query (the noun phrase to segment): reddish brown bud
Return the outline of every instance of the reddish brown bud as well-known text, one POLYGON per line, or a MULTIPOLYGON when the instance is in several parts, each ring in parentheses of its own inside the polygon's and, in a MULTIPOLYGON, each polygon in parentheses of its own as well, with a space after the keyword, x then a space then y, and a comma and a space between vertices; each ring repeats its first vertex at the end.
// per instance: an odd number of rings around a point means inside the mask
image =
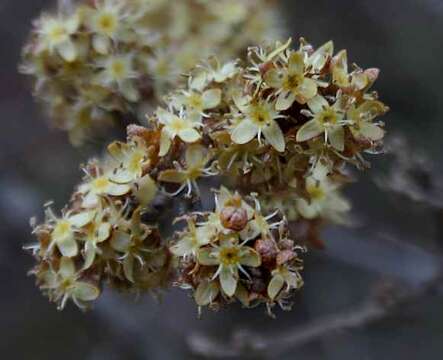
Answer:
POLYGON ((275 263, 275 261, 277 254, 277 249, 273 240, 269 239, 260 239, 255 242, 254 248, 259 254, 262 260, 262 264, 266 267, 273 267, 275 263))
POLYGON ((276 257, 277 265, 279 266, 284 264, 296 257, 296 254, 291 250, 283 250, 277 254, 277 259, 276 257))
POLYGON ((245 209, 236 207, 229 206, 224 208, 223 208, 221 212, 220 217, 221 222, 224 227, 236 231, 240 231, 244 229, 248 221, 247 213, 245 209))
POLYGON ((294 241, 289 239, 281 239, 278 244, 280 249, 285 250, 292 250, 294 247, 294 241))

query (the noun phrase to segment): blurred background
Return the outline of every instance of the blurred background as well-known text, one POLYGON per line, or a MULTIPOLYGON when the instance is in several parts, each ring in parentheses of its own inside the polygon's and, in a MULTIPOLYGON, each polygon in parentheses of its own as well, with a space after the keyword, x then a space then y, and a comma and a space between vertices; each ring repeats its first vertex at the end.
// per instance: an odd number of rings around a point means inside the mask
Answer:
POLYGON ((197 358, 350 359, 440 359, 443 352, 443 293, 439 284, 443 246, 443 146, 443 97, 441 89, 443 82, 443 2, 439 0, 281 0, 282 18, 294 39, 303 36, 317 46, 332 38, 338 49, 347 48, 350 59, 363 67, 379 67, 382 71, 376 87, 382 98, 393 109, 386 117, 389 155, 372 157, 373 168, 365 174, 355 174, 359 180, 346 191, 354 203, 355 225, 350 228, 329 228, 322 234, 327 246, 324 251, 313 251, 306 260, 305 287, 297 296, 292 312, 276 311, 277 319, 270 319, 263 308, 246 311, 234 307, 217 313, 204 312, 203 318, 198 321, 195 305, 183 291, 168 292, 160 303, 146 296, 137 301, 115 293, 106 293, 93 310, 85 314, 70 305, 61 313, 41 295, 25 272, 32 266, 32 258, 21 250, 22 246, 31 241, 29 218, 35 215, 42 219, 42 203, 53 198, 56 208, 62 207, 81 175, 78 166, 97 150, 97 145, 78 150, 68 145, 65 134, 47 128, 43 115, 31 96, 28 80, 16 73, 21 47, 30 28, 31 19, 53 3, 43 0, 1 0, 0 6, 0 111, 2 126, 0 133, 0 324, 0 353, 4 359, 192 359, 197 358), (387 302, 392 308, 380 307, 387 302))

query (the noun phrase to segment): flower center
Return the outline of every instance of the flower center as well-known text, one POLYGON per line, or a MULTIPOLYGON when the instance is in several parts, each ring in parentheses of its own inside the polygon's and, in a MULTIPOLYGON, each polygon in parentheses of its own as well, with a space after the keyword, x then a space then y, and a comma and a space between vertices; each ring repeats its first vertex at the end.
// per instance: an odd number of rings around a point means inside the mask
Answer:
POLYGON ((203 103, 201 96, 198 94, 193 94, 189 96, 188 101, 189 105, 193 108, 198 110, 201 109, 202 109, 203 103))
POLYGON ((52 42, 56 44, 61 42, 65 40, 66 35, 67 35, 64 27, 60 24, 55 24, 57 25, 53 25, 48 34, 51 41, 52 42))
POLYGON ((98 32, 100 32, 108 35, 112 35, 115 31, 117 23, 117 19, 116 19, 115 15, 114 15, 110 13, 102 13, 98 18, 97 24, 98 32))
POLYGON ((141 152, 136 152, 132 154, 129 161, 128 170, 132 173, 139 173, 141 169, 141 162, 142 162, 144 158, 144 154, 141 152))
POLYGON ((172 121, 171 120, 170 126, 173 130, 173 131, 177 133, 182 130, 186 128, 186 126, 185 121, 177 116, 175 116, 172 121))
POLYGON ((226 247, 221 250, 219 255, 220 261, 222 264, 227 266, 232 265, 238 264, 239 260, 239 249, 236 247, 226 247))
POLYGON ((295 75, 288 75, 284 82, 283 87, 288 90, 294 90, 301 84, 303 80, 303 76, 298 74, 293 74, 295 75))
POLYGON ((272 121, 272 117, 270 111, 262 106, 258 105, 252 109, 252 110, 249 115, 250 115, 250 119, 260 127, 265 125, 272 121))
POLYGON ((110 183, 108 179, 104 177, 100 177, 94 180, 92 185, 95 191, 98 192, 105 192, 106 188, 108 187, 110 183))
POLYGON ((318 120, 323 126, 327 126, 336 125, 338 120, 337 113, 332 109, 327 109, 320 113, 318 120))
POLYGON ((127 71, 125 64, 120 60, 116 60, 112 62, 110 68, 110 72, 113 79, 118 80, 124 79, 126 77, 127 71))
POLYGON ((324 190, 319 186, 309 186, 308 188, 307 186, 307 191, 312 199, 315 200, 321 200, 323 197, 324 199, 325 194, 324 190))
POLYGON ((63 238, 68 236, 71 232, 71 225, 68 221, 64 220, 60 220, 55 227, 53 233, 54 237, 59 238, 63 238))

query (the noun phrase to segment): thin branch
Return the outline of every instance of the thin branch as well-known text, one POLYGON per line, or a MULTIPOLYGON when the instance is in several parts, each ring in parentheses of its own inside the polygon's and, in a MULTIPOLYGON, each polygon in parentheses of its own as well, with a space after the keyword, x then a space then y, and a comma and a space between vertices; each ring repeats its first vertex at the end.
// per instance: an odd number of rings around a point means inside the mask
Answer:
POLYGON ((356 309, 335 314, 292 329, 276 335, 268 336, 257 335, 247 331, 240 331, 236 333, 226 342, 211 338, 201 334, 192 334, 188 340, 188 345, 193 353, 204 357, 219 358, 250 357, 260 356, 273 358, 289 350, 319 339, 334 332, 363 327, 391 316, 403 306, 410 304, 439 288, 443 282, 443 269, 436 276, 417 288, 404 290, 400 287, 386 286, 369 300, 356 309))

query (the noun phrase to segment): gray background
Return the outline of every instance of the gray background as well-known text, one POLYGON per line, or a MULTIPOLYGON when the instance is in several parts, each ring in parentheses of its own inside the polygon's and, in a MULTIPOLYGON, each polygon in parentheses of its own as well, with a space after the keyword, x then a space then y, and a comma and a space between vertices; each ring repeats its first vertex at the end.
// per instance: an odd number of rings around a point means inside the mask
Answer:
MULTIPOLYGON (((64 134, 47 128, 41 111, 31 97, 27 80, 17 74, 20 48, 29 29, 30 21, 50 2, 41 0, 1 0, 0 6, 0 165, 0 353, 6 359, 189 359, 198 357, 189 344, 195 333, 227 341, 236 330, 245 330, 265 336, 288 334, 328 315, 350 311, 364 303, 382 281, 405 282, 410 289, 434 275, 438 268, 442 237, 442 211, 426 202, 438 203, 443 196, 438 189, 432 191, 428 201, 413 201, 407 196, 379 188, 373 180, 387 175, 395 164, 390 155, 374 158, 374 167, 347 191, 354 202, 356 227, 350 228, 331 228, 323 234, 328 246, 324 252, 312 252, 306 262, 305 289, 296 297, 293 312, 278 312, 276 320, 268 319, 263 308, 246 311, 235 308, 216 313, 204 313, 203 319, 197 320, 195 306, 185 293, 176 290, 168 293, 160 304, 146 296, 136 303, 133 299, 114 293, 107 293, 93 311, 83 314, 72 306, 60 313, 41 296, 26 273, 33 261, 20 248, 31 239, 28 219, 34 215, 42 216, 41 204, 53 198, 57 207, 63 206, 81 175, 77 165, 101 148, 96 143, 80 150, 69 147, 64 134)), ((409 141, 407 158, 420 152, 430 159, 417 174, 411 174, 411 178, 420 182, 423 193, 428 193, 441 172, 442 156, 443 106, 441 90, 443 79, 441 68, 443 51, 443 2, 439 0, 292 0, 282 1, 284 18, 294 39, 303 36, 317 45, 334 38, 337 49, 347 48, 350 59, 365 67, 377 66, 383 71, 376 87, 392 110, 385 119, 392 138, 402 133, 409 141)), ((382 321, 355 329, 328 332, 301 345, 267 350, 273 358, 290 359, 441 359, 443 348, 443 305, 438 289, 417 299, 382 321)))

